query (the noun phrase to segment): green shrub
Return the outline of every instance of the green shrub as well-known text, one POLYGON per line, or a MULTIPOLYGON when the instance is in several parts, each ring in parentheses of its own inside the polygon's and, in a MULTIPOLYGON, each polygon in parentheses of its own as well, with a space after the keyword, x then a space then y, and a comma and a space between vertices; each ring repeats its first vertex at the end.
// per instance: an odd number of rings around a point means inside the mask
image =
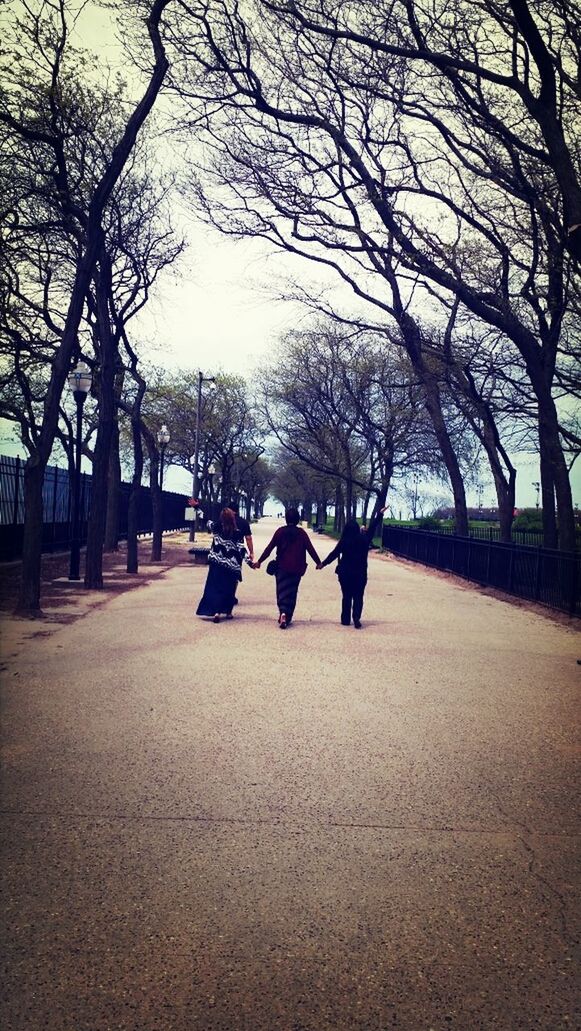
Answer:
POLYGON ((417 522, 417 526, 419 529, 430 530, 437 530, 440 528, 441 524, 440 520, 432 516, 421 517, 417 522))
POLYGON ((533 530, 542 530, 542 510, 534 508, 529 508, 521 511, 515 518, 513 522, 513 529, 522 531, 533 530))

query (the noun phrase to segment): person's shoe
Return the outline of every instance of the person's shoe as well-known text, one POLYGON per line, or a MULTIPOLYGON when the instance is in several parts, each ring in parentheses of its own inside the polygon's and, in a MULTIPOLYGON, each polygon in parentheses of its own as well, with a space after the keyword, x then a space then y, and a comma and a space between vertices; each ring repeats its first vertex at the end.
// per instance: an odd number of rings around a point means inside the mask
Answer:
POLYGON ((229 620, 233 619, 233 615, 231 612, 226 614, 226 619, 229 620))
POLYGON ((358 620, 354 620, 354 628, 358 629, 362 628, 362 625, 360 621, 358 620))
POLYGON ((280 629, 286 629, 287 627, 287 623, 286 614, 282 613, 281 614, 279 619, 279 623, 280 629))
POLYGON ((213 618, 213 622, 216 624, 219 624, 220 622, 220 614, 216 613, 213 618))
POLYGON ((341 624, 344 626, 349 626, 350 624, 350 620, 347 620, 341 619, 341 624))

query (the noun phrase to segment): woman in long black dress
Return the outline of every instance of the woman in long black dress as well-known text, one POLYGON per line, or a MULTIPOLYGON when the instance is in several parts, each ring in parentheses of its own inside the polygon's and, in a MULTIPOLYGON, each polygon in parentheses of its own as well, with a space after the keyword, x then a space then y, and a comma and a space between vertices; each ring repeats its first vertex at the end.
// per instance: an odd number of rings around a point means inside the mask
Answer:
POLYGON ((219 522, 214 525, 212 543, 208 559, 209 565, 204 592, 195 614, 201 616, 212 616, 215 623, 219 623, 222 614, 232 619, 232 609, 235 603, 236 588, 241 578, 241 566, 247 552, 242 532, 237 527, 235 513, 226 507, 221 513, 219 522))
POLYGON ((339 559, 337 571, 342 593, 341 624, 349 626, 352 618, 355 629, 360 629, 364 594, 367 581, 367 567, 368 555, 378 521, 386 509, 382 508, 376 513, 367 529, 363 532, 354 518, 345 525, 341 538, 335 547, 322 563, 321 567, 328 566, 334 559, 339 559))

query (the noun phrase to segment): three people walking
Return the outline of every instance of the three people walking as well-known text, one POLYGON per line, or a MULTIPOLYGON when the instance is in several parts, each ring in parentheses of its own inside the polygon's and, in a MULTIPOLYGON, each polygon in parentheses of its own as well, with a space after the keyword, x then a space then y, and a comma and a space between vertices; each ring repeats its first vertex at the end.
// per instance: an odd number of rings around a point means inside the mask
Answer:
POLYGON ((220 622, 222 614, 231 619, 237 585, 241 578, 241 566, 244 559, 254 569, 258 569, 276 548, 276 557, 266 569, 275 575, 279 627, 284 630, 292 623, 301 580, 307 569, 307 553, 312 558, 318 571, 338 559, 337 571, 342 594, 341 623, 360 629, 364 594, 367 581, 367 561, 375 530, 385 508, 378 511, 367 529, 361 530, 355 518, 347 523, 337 544, 325 560, 321 561, 307 533, 298 525, 300 518, 297 508, 289 508, 285 514, 286 525, 278 528, 256 562, 247 557, 244 536, 233 510, 227 508, 222 511, 219 523, 214 525, 212 543, 208 557, 209 567, 203 596, 198 606, 197 615, 213 617, 214 622, 220 622))

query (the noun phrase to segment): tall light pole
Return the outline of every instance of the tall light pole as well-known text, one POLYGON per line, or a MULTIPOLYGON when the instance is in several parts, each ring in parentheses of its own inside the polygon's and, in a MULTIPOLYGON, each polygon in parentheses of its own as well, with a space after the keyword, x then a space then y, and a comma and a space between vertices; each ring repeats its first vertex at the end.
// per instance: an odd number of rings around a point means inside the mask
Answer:
POLYGON ((171 438, 170 433, 166 424, 162 424, 157 433, 157 439, 160 450, 160 470, 159 479, 160 493, 163 489, 163 480, 164 460, 165 450, 171 438))
POLYGON ((215 377, 205 377, 201 371, 198 371, 198 378, 197 401, 196 415, 195 438, 193 478, 193 497, 196 503, 194 511, 194 518, 190 535, 190 540, 195 542, 195 536, 197 531, 198 519, 198 513, 199 465, 199 448, 201 413, 202 387, 204 382, 212 384, 214 389, 216 385, 215 381, 215 377))
POLYGON ((214 477, 216 473, 216 468, 214 464, 210 463, 207 471, 209 490, 209 500, 213 505, 214 497, 214 477))
POLYGON ((536 508, 539 509, 539 498, 540 486, 540 482, 536 481, 533 481, 532 484, 536 491, 536 508))
POLYGON ((92 374, 88 365, 82 361, 78 361, 77 366, 68 374, 68 383, 76 403, 75 465, 74 474, 72 508, 72 527, 70 552, 69 581, 80 581, 80 494, 81 472, 82 416, 84 403, 92 383, 92 374))

